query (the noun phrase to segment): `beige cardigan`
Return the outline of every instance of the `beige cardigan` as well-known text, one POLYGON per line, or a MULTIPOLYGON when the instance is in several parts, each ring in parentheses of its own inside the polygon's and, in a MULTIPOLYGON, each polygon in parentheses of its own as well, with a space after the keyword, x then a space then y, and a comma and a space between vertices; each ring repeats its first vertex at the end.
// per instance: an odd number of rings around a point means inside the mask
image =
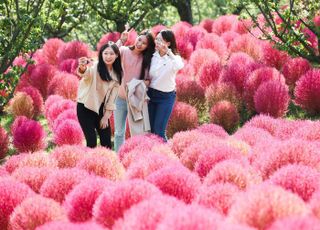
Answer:
POLYGON ((130 130, 131 136, 143 134, 147 133, 151 130, 150 125, 148 109, 148 102, 149 98, 147 95, 147 88, 143 80, 132 79, 131 81, 127 83, 127 88, 126 86, 127 94, 128 116, 128 122, 130 130))
POLYGON ((118 94, 119 88, 119 83, 116 79, 116 74, 114 71, 110 74, 113 80, 109 81, 103 81, 99 75, 97 70, 97 66, 98 62, 95 62, 91 67, 87 67, 87 69, 84 73, 80 73, 78 68, 77 72, 80 77, 82 77, 79 84, 77 101, 84 104, 85 107, 99 114, 99 110, 102 103, 104 102, 104 114, 108 109, 110 112, 115 109, 115 100, 118 94))

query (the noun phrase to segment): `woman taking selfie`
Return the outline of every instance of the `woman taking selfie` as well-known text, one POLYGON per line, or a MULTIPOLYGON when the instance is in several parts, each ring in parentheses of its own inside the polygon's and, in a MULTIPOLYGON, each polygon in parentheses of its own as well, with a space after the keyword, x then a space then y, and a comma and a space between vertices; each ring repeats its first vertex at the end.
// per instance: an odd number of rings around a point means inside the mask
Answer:
MULTIPOLYGON (((119 91, 119 95, 116 101, 116 110, 114 114, 115 124, 115 141, 114 139, 115 151, 117 152, 122 144, 124 143, 126 130, 126 120, 128 115, 126 89, 127 83, 133 79, 146 80, 150 66, 151 60, 153 54, 155 49, 154 38, 151 32, 147 31, 142 31, 138 36, 135 41, 134 45, 129 47, 123 46, 120 47, 121 58, 123 73, 123 79, 119 91)), ((124 45, 125 39, 121 41, 124 45)))
POLYGON ((155 41, 156 45, 156 51, 153 56, 149 73, 151 81, 148 91, 148 95, 150 99, 148 106, 151 130, 151 132, 160 136, 166 141, 167 139, 165 132, 174 104, 176 96, 175 87, 176 87, 175 78, 178 71, 183 68, 184 64, 181 57, 178 55, 175 37, 171 30, 163 30, 158 33, 155 41))
POLYGON ((87 146, 93 148, 97 146, 97 142, 96 129, 101 140, 100 141, 101 145, 111 149, 111 132, 109 119, 113 110, 115 110, 115 101, 117 97, 122 78, 122 71, 119 48, 115 43, 109 42, 101 47, 98 57, 98 62, 90 63, 89 59, 85 57, 79 59, 78 75, 82 78, 79 85, 77 102, 77 113, 78 119, 86 139, 87 146))

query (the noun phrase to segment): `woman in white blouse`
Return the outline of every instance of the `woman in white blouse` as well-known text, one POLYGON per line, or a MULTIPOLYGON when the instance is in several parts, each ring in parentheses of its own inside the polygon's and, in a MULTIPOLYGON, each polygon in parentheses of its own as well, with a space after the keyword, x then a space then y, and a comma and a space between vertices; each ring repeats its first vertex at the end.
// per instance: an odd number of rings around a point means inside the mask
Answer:
POLYGON ((100 138, 101 145, 111 149, 111 132, 109 119, 113 110, 115 110, 115 100, 117 97, 122 77, 122 71, 119 48, 114 42, 109 42, 102 46, 99 52, 99 58, 98 62, 90 63, 93 65, 89 66, 89 60, 85 57, 79 59, 78 75, 82 78, 79 85, 77 102, 77 113, 78 119, 86 139, 87 145, 89 147, 96 147, 97 143, 96 130, 100 138))
POLYGON ((151 82, 150 83, 148 91, 148 95, 150 99, 148 106, 151 130, 151 132, 160 136, 166 141, 167 139, 165 131, 172 111, 176 96, 176 87, 175 78, 178 71, 183 68, 184 64, 181 57, 178 55, 175 37, 173 32, 170 30, 163 30, 158 33, 155 41, 156 47, 156 51, 152 57, 150 69, 149 73, 151 82))

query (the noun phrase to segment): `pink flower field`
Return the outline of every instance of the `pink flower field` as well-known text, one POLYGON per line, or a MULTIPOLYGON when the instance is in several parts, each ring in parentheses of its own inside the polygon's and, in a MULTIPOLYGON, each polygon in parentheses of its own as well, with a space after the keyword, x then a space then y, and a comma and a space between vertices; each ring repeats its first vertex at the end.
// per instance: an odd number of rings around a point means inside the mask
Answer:
MULTIPOLYGON (((76 113, 76 98, 79 79, 75 72, 79 58, 83 56, 96 58, 96 52, 80 41, 65 42, 56 38, 47 40, 36 56, 36 60, 21 77, 9 107, 13 120, 9 131, 0 126, 0 229, 6 230, 105 229, 125 230, 172 229, 195 230, 199 229, 240 230, 320 229, 320 121, 302 120, 293 120, 286 118, 290 103, 312 115, 320 112, 320 71, 303 58, 295 58, 272 47, 270 43, 256 39, 243 26, 250 26, 250 22, 240 20, 236 15, 227 15, 214 20, 208 19, 194 26, 181 21, 171 27, 176 36, 178 49, 186 65, 177 75, 177 98, 168 126, 168 143, 153 135, 128 137, 118 153, 99 147, 92 149, 85 147, 85 141, 76 113), (9 150, 15 150, 13 156, 9 150)), ((120 33, 106 33, 95 47, 100 48, 106 41, 119 39, 120 33)), ((126 45, 132 44, 137 34, 134 30, 126 45)), ((164 27, 157 25, 152 28, 155 32, 164 27)))

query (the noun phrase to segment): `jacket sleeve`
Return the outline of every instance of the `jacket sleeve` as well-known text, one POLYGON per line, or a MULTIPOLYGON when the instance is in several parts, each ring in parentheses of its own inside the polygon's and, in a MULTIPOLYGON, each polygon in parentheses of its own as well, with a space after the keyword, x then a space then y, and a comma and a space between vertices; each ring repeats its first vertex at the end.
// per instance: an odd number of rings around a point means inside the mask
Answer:
POLYGON ((108 98, 106 98, 104 105, 104 112, 108 111, 106 110, 111 110, 111 111, 116 109, 115 102, 116 99, 118 95, 120 85, 119 87, 119 85, 117 81, 112 88, 108 98))
POLYGON ((184 67, 184 63, 181 57, 182 56, 176 55, 175 55, 172 53, 168 56, 172 59, 173 63, 173 69, 174 71, 178 71, 184 67))

